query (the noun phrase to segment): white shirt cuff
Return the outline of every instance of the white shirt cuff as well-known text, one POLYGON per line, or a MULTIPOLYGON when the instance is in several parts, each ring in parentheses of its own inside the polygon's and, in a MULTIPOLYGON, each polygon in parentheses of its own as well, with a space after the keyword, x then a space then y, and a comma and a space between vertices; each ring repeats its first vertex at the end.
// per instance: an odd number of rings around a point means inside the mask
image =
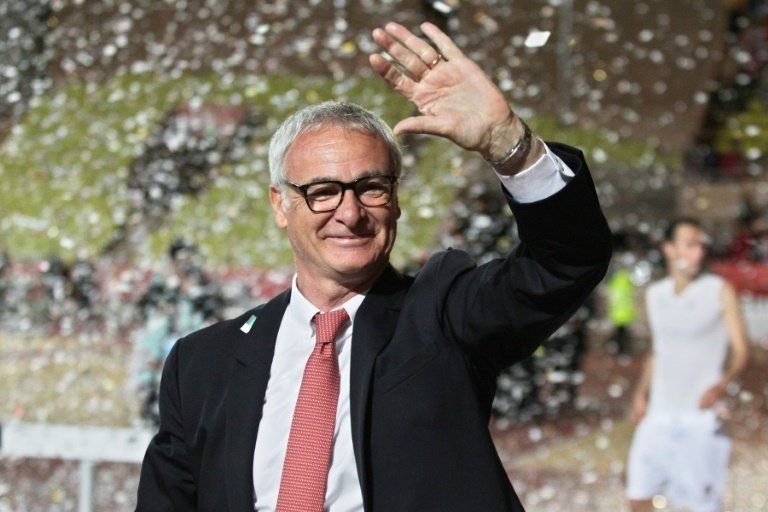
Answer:
POLYGON ((550 149, 547 145, 543 144, 546 152, 530 167, 512 176, 507 176, 496 173, 505 188, 518 203, 530 203, 546 199, 561 190, 576 174, 556 155, 550 149))

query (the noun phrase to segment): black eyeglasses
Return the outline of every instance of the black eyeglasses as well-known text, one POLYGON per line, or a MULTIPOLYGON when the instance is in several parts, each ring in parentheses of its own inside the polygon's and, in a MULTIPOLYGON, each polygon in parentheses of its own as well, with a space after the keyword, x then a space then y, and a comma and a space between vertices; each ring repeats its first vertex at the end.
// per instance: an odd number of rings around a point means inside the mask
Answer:
POLYGON ((351 182, 345 182, 332 180, 320 181, 302 185, 286 182, 286 184, 301 194, 310 210, 317 213, 321 213, 333 211, 339 207, 342 202, 345 191, 349 189, 353 190, 356 198, 363 206, 374 207, 387 205, 393 197, 394 188, 397 177, 393 175, 374 175, 359 178, 351 182))

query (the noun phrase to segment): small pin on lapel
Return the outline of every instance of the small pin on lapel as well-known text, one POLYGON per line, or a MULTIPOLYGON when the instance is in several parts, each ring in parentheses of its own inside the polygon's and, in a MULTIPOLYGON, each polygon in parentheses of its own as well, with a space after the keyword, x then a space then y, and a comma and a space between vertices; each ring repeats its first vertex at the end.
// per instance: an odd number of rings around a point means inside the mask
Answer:
POLYGON ((247 322, 242 325, 240 329, 243 333, 249 333, 251 329, 257 318, 255 315, 251 315, 247 322))

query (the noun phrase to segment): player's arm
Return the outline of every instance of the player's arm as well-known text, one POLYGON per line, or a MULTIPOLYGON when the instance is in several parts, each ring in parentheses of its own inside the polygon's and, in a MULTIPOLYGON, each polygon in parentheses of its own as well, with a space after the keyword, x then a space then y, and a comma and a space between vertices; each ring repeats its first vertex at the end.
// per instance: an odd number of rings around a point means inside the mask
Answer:
POLYGON ((650 352, 646 357, 642 368, 640 376, 633 395, 632 412, 632 417, 633 421, 638 422, 644 417, 647 411, 648 401, 648 397, 651 384, 653 369, 653 356, 650 352))
POLYGON ((727 385, 740 375, 747 365, 749 350, 748 340, 737 294, 732 285, 725 283, 722 290, 721 296, 723 308, 723 317, 728 334, 730 345, 730 354, 728 366, 719 382, 710 388, 701 396, 699 404, 701 408, 708 408, 713 406, 725 392, 727 385))

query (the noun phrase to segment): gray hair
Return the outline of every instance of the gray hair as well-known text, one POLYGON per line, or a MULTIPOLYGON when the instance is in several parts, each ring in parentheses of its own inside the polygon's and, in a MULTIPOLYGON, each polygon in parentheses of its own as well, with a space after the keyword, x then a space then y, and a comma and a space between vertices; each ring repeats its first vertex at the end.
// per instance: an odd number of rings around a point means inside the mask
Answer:
POLYGON ((270 182, 272 186, 282 187, 286 180, 285 160, 289 149, 295 141, 301 134, 329 126, 336 126, 380 137, 389 149, 391 169, 395 176, 400 176, 402 167, 402 155, 399 145, 391 128, 377 115, 353 103, 332 101, 327 101, 322 103, 306 107, 289 116, 279 127, 270 139, 269 154, 270 182))

